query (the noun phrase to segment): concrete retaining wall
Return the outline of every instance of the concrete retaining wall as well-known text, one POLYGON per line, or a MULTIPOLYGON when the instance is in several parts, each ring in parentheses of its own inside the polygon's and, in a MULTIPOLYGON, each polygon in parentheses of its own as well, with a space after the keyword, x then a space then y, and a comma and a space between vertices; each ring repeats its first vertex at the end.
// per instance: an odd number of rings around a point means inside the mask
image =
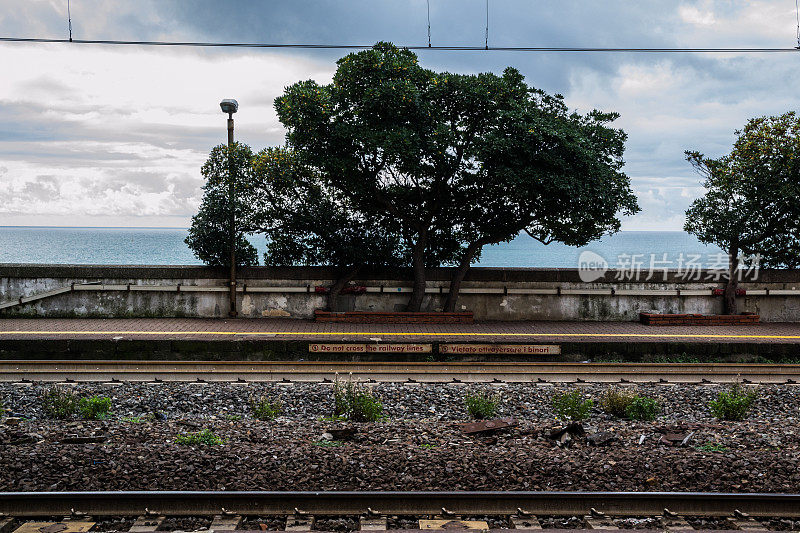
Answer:
MULTIPOLYGON (((108 317, 225 317, 228 311, 225 270, 205 267, 165 266, 6 265, 0 265, 0 304, 75 284, 75 290, 0 310, 0 316, 108 317)), ((595 320, 632 321, 643 311, 666 313, 721 313, 722 296, 712 296, 712 289, 724 286, 719 281, 689 281, 670 271, 664 281, 660 273, 648 281, 618 281, 616 272, 610 271, 592 283, 582 282, 576 269, 513 269, 473 268, 466 277, 457 310, 472 310, 476 320, 595 320)), ((326 296, 314 292, 315 286, 329 286, 336 277, 333 270, 320 267, 275 268, 255 267, 241 271, 238 300, 240 315, 246 317, 280 317, 312 318, 314 309, 325 307, 326 296)), ((748 294, 740 298, 740 310, 760 314, 763 321, 800 321, 800 271, 762 270, 756 279, 741 283, 748 294)), ((411 295, 409 272, 364 272, 353 283, 367 287, 367 294, 342 295, 338 310, 389 311, 402 310, 411 295)), ((451 272, 449 268, 430 269, 423 311, 439 310, 444 302, 451 272)))

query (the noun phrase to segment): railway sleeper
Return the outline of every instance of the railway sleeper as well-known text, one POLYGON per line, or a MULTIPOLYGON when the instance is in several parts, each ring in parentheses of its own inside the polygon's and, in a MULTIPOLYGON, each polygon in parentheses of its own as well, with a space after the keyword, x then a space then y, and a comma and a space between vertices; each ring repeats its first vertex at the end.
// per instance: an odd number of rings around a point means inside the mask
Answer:
POLYGON ((152 516, 142 515, 144 516, 139 516, 129 530, 129 533, 148 533, 157 531, 158 529, 166 518, 165 516, 152 516))
MULTIPOLYGON (((498 532, 503 530, 497 528, 498 519, 506 524, 503 528, 521 531, 543 531, 542 521, 535 515, 523 513, 512 515, 500 515, 492 517, 451 515, 444 514, 420 516, 418 523, 419 531, 441 530, 484 531, 498 532)), ((0 517, 0 533, 83 533, 107 530, 96 528, 91 516, 68 516, 48 522, 38 517, 30 521, 20 517, 0 517)), ((570 526, 573 530, 620 531, 627 528, 619 525, 618 521, 629 517, 625 515, 608 516, 593 509, 589 515, 560 518, 577 521, 578 527, 570 526)), ((719 517, 722 527, 716 531, 748 531, 753 532, 770 531, 769 522, 763 522, 735 512, 733 516, 719 517)), ((645 530, 667 531, 672 532, 700 530, 682 516, 666 511, 663 515, 649 518, 653 521, 645 530)), ((252 530, 252 527, 243 527, 245 516, 230 513, 214 515, 204 532, 209 533, 252 530)), ((314 515, 300 512, 286 516, 284 530, 298 532, 325 531, 324 526, 314 515)), ((372 532, 401 531, 390 527, 390 519, 383 515, 367 513, 354 518, 359 530, 372 532)), ((168 516, 153 514, 139 516, 127 531, 131 533, 149 533, 169 530, 163 527, 168 516)), ((263 523, 260 530, 266 530, 263 523)))

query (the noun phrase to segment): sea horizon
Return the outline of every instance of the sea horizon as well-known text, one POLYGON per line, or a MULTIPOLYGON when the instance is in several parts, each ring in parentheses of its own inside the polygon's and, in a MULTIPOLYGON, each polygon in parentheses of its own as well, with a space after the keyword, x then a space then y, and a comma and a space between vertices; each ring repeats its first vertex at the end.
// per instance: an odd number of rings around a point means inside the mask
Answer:
MULTIPOLYGON (((145 226, 136 227, 86 226, 16 226, 0 226, 0 263, 136 265, 202 265, 184 242, 189 228, 145 226)), ((645 266, 654 261, 662 265, 674 262, 676 266, 690 256, 706 266, 721 262, 718 256, 722 252, 719 248, 701 243, 693 236, 683 231, 624 230, 579 248, 555 242, 545 246, 524 233, 510 241, 484 247, 480 259, 472 266, 485 267, 550 268, 577 268, 582 254, 596 254, 606 260, 610 268, 632 261, 641 261, 645 266)), ((266 249, 266 240, 262 235, 247 237, 258 250, 259 264, 263 264, 263 254, 266 249)))

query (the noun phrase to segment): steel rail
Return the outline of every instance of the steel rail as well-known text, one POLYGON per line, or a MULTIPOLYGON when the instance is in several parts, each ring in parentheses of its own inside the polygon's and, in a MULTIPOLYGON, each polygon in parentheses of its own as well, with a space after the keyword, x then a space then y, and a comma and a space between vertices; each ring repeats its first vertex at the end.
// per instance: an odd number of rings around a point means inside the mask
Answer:
POLYGON ((0 513, 16 517, 69 515, 73 511, 98 516, 135 516, 144 514, 145 510, 167 516, 208 515, 219 514, 223 507, 227 512, 242 515, 291 515, 298 509, 310 515, 358 515, 367 513, 368 508, 383 515, 440 515, 443 507, 457 515, 514 515, 520 509, 535 515, 579 516, 588 514, 591 507, 612 516, 659 516, 665 508, 677 514, 688 516, 731 516, 735 510, 754 516, 783 517, 800 517, 800 494, 657 492, 507 492, 498 491, 465 492, 350 492, 180 492, 162 491, 118 492, 105 491, 101 492, 28 492, 0 493, 0 513))
POLYGON ((41 381, 110 382, 115 381, 138 382, 166 381, 175 382, 329 382, 337 376, 351 376, 355 379, 378 382, 418 382, 423 383, 476 382, 625 383, 665 382, 670 383, 726 383, 738 381, 766 384, 800 383, 800 364, 682 363, 590 363, 568 362, 371 362, 325 361, 280 362, 270 361, 200 361, 10 360, 0 362, 0 382, 41 381))

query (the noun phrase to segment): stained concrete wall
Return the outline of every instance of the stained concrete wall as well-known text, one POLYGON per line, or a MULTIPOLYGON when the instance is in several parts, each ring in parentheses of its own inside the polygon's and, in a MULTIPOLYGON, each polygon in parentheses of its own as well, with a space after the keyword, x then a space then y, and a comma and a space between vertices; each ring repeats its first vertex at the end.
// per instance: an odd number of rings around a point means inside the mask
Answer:
MULTIPOLYGON (((673 272, 668 273, 666 281, 616 281, 616 272, 610 271, 593 283, 583 283, 576 269, 512 269, 472 268, 465 280, 457 308, 473 311, 477 320, 636 320, 640 311, 675 313, 719 313, 722 309, 722 297, 711 295, 711 289, 724 286, 719 281, 686 281, 673 272), (637 295, 563 294, 571 290, 585 291, 612 288, 619 291, 642 291, 637 295), (519 289, 560 289, 562 294, 512 294, 519 289), (661 291, 706 290, 706 295, 668 295, 661 291)), ((117 285, 183 286, 183 291, 140 292, 136 291, 73 291, 0 311, 0 316, 107 317, 227 317, 229 295, 225 292, 186 292, 186 286, 226 287, 225 270, 204 267, 170 266, 143 267, 66 265, 0 265, 0 303, 75 284, 94 283, 117 285)), ((304 292, 239 293, 238 298, 240 316, 248 317, 277 317, 311 318, 314 310, 325 306, 327 297, 314 292, 315 286, 329 286, 337 275, 332 269, 318 267, 274 268, 254 267, 241 271, 240 287, 291 287, 304 292)), ((740 286, 748 290, 798 290, 798 294, 747 296, 740 298, 741 310, 760 314, 763 321, 800 321, 800 271, 762 270, 757 279, 743 282, 740 286)), ((362 274, 353 282, 379 292, 342 296, 338 310, 372 311, 403 310, 410 296, 410 274, 402 271, 370 271, 362 274)), ((423 310, 436 310, 442 307, 452 270, 445 268, 429 270, 428 290, 441 291, 445 294, 425 294, 423 310)))

